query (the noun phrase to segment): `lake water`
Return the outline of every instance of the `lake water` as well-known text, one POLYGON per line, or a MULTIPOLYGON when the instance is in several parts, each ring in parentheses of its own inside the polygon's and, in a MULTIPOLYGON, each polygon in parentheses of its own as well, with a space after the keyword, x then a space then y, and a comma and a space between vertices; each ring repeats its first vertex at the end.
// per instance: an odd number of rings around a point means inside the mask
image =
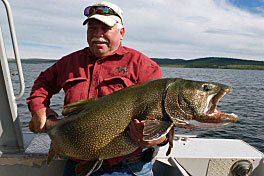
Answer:
MULTIPOLYGON (((233 92, 230 94, 223 97, 218 106, 221 111, 229 113, 234 113, 239 116, 239 121, 220 128, 208 129, 195 129, 191 130, 183 129, 176 129, 176 134, 194 134, 199 137, 212 138, 229 138, 242 139, 264 153, 264 148, 263 144, 264 138, 264 112, 263 114, 264 106, 264 71, 246 70, 212 69, 180 68, 172 68, 162 67, 163 77, 175 77, 194 80, 219 82, 233 87, 233 92)), ((18 111, 23 132, 24 131, 28 131, 27 125, 32 116, 29 114, 25 100, 29 95, 34 81, 42 70, 44 70, 52 64, 22 64, 23 68, 25 80, 25 93, 21 100, 18 101, 18 111)), ((51 106, 59 115, 62 109, 64 93, 62 92, 52 98, 51 106)), ((18 76, 12 77, 14 89, 17 94, 19 85, 18 82, 18 76)), ((16 69, 14 64, 10 64, 10 71, 14 72, 16 69)))

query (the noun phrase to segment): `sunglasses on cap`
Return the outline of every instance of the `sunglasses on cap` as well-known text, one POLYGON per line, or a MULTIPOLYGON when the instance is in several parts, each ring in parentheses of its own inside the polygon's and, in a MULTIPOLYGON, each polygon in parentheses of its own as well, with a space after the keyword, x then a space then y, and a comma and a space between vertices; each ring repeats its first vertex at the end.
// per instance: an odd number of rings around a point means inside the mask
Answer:
POLYGON ((104 16, 110 15, 114 15, 120 18, 121 19, 121 23, 123 24, 122 19, 113 9, 107 6, 89 6, 85 8, 84 13, 85 16, 89 17, 95 14, 106 15, 104 16))

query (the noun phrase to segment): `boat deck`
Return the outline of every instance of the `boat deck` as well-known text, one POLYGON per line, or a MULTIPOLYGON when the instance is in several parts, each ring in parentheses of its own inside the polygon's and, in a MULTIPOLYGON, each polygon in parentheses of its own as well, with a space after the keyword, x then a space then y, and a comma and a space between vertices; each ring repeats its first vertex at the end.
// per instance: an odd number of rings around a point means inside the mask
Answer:
MULTIPOLYGON (((182 175, 187 176, 191 175, 200 176, 204 176, 229 175, 230 169, 235 162, 239 160, 247 160, 251 162, 254 170, 252 175, 259 176, 262 171, 264 171, 263 154, 262 153, 246 143, 240 140, 232 139, 214 139, 192 138, 184 136, 176 136, 174 143, 174 146, 170 155, 166 157, 166 153, 168 146, 160 147, 159 152, 155 159, 153 169, 154 175, 182 175)), ((38 175, 42 176, 46 175, 53 176, 62 175, 65 162, 65 160, 59 158, 51 162, 50 166, 47 166, 46 161, 48 152, 50 145, 50 139, 47 134, 42 134, 24 133, 25 151, 12 153, 4 152, 4 153, 0 151, 0 170, 1 176, 18 175, 18 171, 20 176, 38 175)))
POLYGON ((23 134, 25 146, 25 151, 19 152, 0 152, 0 170, 1 176, 11 176, 15 175, 26 176, 34 175, 43 176, 55 176, 62 175, 64 166, 65 160, 57 159, 47 166, 46 161, 50 145, 50 140, 47 134, 41 134, 25 133, 23 134))

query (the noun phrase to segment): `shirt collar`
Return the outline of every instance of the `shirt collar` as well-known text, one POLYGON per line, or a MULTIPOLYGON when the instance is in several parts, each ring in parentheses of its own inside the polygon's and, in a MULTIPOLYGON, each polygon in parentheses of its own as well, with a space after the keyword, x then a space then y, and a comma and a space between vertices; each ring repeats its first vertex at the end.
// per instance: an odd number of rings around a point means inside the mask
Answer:
POLYGON ((121 55, 123 55, 129 52, 120 44, 119 48, 116 50, 114 54, 121 55))

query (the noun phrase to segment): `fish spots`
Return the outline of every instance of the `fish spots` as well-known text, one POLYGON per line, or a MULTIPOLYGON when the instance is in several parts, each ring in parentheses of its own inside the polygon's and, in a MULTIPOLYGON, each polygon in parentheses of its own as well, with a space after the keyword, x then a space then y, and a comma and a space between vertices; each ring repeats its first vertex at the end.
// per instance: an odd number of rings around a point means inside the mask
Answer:
MULTIPOLYGON (((81 101, 79 105, 77 101, 74 105, 66 105, 72 111, 67 111, 67 118, 59 125, 55 126, 50 130, 49 135, 54 145, 54 149, 57 153, 81 160, 88 160, 112 158, 131 153, 138 148, 131 140, 126 131, 127 128, 132 119, 137 118, 140 120, 144 120, 149 117, 156 120, 173 122, 174 126, 184 127, 188 126, 188 120, 196 118, 204 119, 204 116, 201 116, 208 104, 207 97, 215 93, 217 99, 222 98, 217 92, 232 88, 219 84, 214 84, 214 88, 203 86, 207 83, 203 82, 186 80, 175 78, 165 78, 151 81, 126 88, 104 97, 96 99, 92 101, 81 101)), ((226 117, 222 113, 220 117, 226 117)), ((121 70, 122 74, 126 70, 121 70)))

